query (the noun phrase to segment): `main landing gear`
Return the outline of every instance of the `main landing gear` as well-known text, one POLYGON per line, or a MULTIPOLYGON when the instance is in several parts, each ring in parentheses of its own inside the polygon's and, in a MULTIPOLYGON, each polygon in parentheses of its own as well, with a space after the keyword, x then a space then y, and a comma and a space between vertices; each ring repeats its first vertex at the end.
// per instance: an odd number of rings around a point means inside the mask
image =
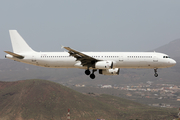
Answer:
POLYGON ((90 70, 88 68, 86 71, 85 69, 85 74, 88 75, 90 75, 90 70))
POLYGON ((158 69, 154 69, 155 74, 153 75, 156 77, 158 77, 157 70, 158 69))
POLYGON ((85 73, 86 75, 90 75, 91 80, 92 79, 95 79, 95 75, 94 72, 98 70, 94 69, 92 70, 92 74, 88 68, 86 71, 85 69, 85 73))

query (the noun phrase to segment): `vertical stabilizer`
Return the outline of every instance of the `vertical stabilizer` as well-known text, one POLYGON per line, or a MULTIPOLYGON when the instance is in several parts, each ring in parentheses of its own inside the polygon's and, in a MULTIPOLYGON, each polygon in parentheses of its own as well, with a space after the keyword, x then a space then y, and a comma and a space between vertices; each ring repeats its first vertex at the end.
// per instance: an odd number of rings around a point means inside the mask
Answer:
POLYGON ((14 54, 15 53, 30 52, 34 52, 34 50, 32 50, 22 37, 20 35, 17 31, 18 30, 9 30, 11 41, 14 54))

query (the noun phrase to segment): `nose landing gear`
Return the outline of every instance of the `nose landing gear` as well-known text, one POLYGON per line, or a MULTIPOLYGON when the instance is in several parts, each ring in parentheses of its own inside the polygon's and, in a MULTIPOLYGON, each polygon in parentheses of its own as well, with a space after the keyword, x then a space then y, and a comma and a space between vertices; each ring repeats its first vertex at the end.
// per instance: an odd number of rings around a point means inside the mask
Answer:
POLYGON ((155 74, 153 75, 156 77, 158 77, 157 70, 158 69, 154 69, 155 74))

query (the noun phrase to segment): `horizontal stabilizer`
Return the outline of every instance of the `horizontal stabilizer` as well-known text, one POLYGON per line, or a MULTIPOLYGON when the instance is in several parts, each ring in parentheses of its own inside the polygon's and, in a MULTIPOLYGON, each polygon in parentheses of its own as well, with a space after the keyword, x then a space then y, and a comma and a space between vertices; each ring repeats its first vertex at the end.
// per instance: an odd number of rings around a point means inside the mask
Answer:
POLYGON ((6 53, 12 55, 12 56, 17 58, 22 59, 25 57, 21 55, 18 55, 18 54, 8 51, 3 51, 6 53))

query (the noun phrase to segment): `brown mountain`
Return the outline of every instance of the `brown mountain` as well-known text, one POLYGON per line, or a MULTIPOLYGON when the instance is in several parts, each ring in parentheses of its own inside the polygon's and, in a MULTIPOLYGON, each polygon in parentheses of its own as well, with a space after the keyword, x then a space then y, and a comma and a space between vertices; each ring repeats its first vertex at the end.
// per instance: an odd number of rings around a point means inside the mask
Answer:
POLYGON ((108 95, 97 95, 93 94, 89 95, 82 94, 59 84, 44 80, 22 80, 24 81, 10 82, 0 82, 0 120, 63 120, 67 118, 67 110, 70 109, 71 111, 71 119, 76 120, 85 120, 83 119, 90 120, 101 119, 118 120, 138 119, 149 120, 147 119, 168 120, 174 118, 173 116, 177 113, 172 109, 165 109, 155 108, 147 106, 134 102, 124 99, 108 95))
POLYGON ((155 51, 165 53, 169 55, 174 58, 179 57, 180 57, 180 39, 175 39, 177 40, 174 40, 167 44, 156 49, 153 50, 155 51))

